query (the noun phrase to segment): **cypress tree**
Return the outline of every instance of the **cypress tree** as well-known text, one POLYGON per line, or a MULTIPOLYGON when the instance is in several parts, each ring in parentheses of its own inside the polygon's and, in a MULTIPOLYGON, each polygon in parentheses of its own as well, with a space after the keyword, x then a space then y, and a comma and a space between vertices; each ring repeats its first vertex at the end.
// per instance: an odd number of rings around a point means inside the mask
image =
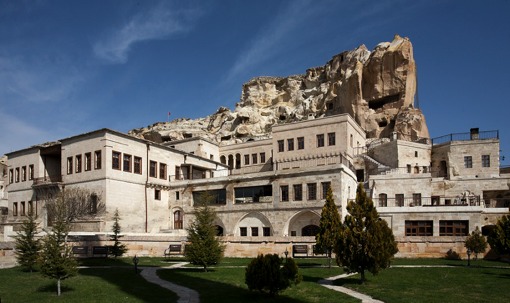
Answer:
POLYGON ((109 247, 110 254, 114 256, 114 258, 116 258, 123 255, 123 254, 127 252, 127 249, 125 245, 120 242, 120 237, 121 239, 122 235, 120 235, 121 231, 121 227, 119 221, 120 221, 120 217, 118 209, 116 209, 114 213, 114 218, 113 216, 114 222, 112 228, 113 235, 110 235, 110 240, 114 242, 114 244, 113 245, 109 247))
POLYGON ((331 257, 332 251, 338 240, 340 233, 341 219, 337 207, 334 202, 332 191, 331 187, 329 187, 327 192, 326 201, 323 207, 321 212, 321 216, 319 226, 319 232, 316 236, 316 241, 317 245, 321 250, 325 250, 327 252, 329 268, 331 268, 331 257))

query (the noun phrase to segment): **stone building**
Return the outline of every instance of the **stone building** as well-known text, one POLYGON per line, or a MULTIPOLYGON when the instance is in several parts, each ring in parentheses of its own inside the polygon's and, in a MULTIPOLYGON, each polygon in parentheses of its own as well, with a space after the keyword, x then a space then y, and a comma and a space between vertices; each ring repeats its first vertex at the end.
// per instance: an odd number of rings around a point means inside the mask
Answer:
POLYGON ((273 126, 269 138, 221 146, 206 139, 195 137, 160 144, 107 129, 103 129, 9 153, 6 166, 8 201, 8 214, 2 224, 5 239, 9 240, 29 211, 37 215, 42 227, 48 226, 44 205, 47 193, 74 187, 88 188, 106 203, 106 215, 75 224, 72 238, 76 245, 108 245, 107 235, 111 230, 113 211, 119 209, 124 240, 132 254, 161 256, 170 243, 185 244, 186 228, 193 218, 194 206, 206 193, 217 213, 216 223, 221 240, 225 242, 227 256, 254 256, 260 253, 282 253, 296 243, 308 245, 311 254, 327 189, 331 187, 341 216, 346 217, 346 203, 355 197, 357 183, 362 182, 381 216, 389 223, 399 244, 400 256, 442 256, 450 249, 464 253, 463 241, 472 230, 494 224, 500 216, 507 214, 510 201, 510 174, 499 172, 499 136, 497 131, 481 132, 472 128, 471 133, 450 135, 436 139, 416 138, 412 141, 392 133, 389 138, 367 139, 365 130, 347 113, 273 126))

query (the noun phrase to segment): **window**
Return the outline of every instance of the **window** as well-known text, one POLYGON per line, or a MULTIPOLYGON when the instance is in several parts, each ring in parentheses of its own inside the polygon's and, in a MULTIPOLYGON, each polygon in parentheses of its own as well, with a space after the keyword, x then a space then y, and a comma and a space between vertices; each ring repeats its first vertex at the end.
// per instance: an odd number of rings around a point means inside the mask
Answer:
POLYGON ((101 150, 100 152, 99 150, 94 152, 94 169, 101 169, 102 167, 102 161, 101 150))
POLYGON ((22 182, 26 181, 27 172, 26 171, 26 166, 23 166, 21 170, 21 180, 22 182))
POLYGON ((174 212, 174 229, 183 229, 183 216, 182 211, 178 210, 174 212))
POLYGON ((277 145, 278 143, 278 152, 284 152, 284 140, 278 140, 277 145))
POLYGON ((433 234, 433 221, 429 220, 425 221, 416 221, 406 220, 405 223, 405 235, 408 236, 432 236, 433 234))
POLYGON ((16 183, 20 182, 20 171, 19 167, 15 169, 15 181, 16 183))
POLYGON ((181 167, 177 166, 175 168, 175 180, 179 180, 181 179, 180 172, 180 168, 181 167))
POLYGON ((251 227, 251 236, 256 237, 260 236, 259 235, 258 231, 258 227, 251 227))
POLYGON ((294 150, 294 140, 292 137, 291 139, 287 139, 288 151, 290 151, 294 150))
POLYGON ((142 174, 142 158, 140 157, 135 156, 134 159, 134 164, 133 169, 134 167, 134 173, 138 174, 142 174))
POLYGON ((418 151, 415 151, 415 157, 418 157, 418 151))
POLYGON ((270 228, 271 227, 263 227, 263 236, 268 237, 271 235, 270 228))
POLYGON ((482 167, 490 167, 490 155, 482 155, 482 167))
POLYGON ((244 236, 243 237, 247 236, 247 227, 240 227, 240 236, 244 236))
POLYGON ((120 159, 121 153, 113 151, 112 154, 112 169, 120 170, 120 159))
POLYGON ((245 165, 249 165, 250 163, 250 158, 248 154, 244 155, 244 163, 245 165))
POLYGON ((395 200, 396 206, 403 207, 404 205, 404 194, 396 194, 395 196, 395 200))
POLYGON ((124 154, 123 157, 123 171, 127 172, 131 172, 132 170, 132 164, 131 166, 132 160, 132 156, 127 154, 124 154))
POLYGON ((281 201, 289 201, 289 189, 288 185, 284 185, 280 187, 281 189, 281 201))
POLYGON ((256 154, 252 154, 252 164, 257 164, 258 162, 258 155, 255 153, 256 154))
POLYGON ((307 183, 308 195, 308 200, 316 200, 317 198, 317 184, 315 183, 309 183, 308 185, 307 183))
POLYGON ((25 203, 23 200, 20 204, 20 214, 21 216, 25 216, 26 215, 25 208, 25 203))
POLYGON ((421 206, 421 193, 413 193, 413 206, 421 206))
POLYGON ((467 168, 472 168, 472 156, 465 156, 464 159, 464 167, 467 168))
POLYGON ((175 193, 175 199, 178 200, 180 199, 180 193, 181 192, 177 191, 175 193))
POLYGON ((320 134, 318 135, 317 136, 317 147, 324 147, 324 134, 320 134))
POLYGON ((266 162, 266 156, 265 152, 261 152, 263 153, 260 153, 260 161, 262 164, 266 162))
POLYGON ((13 208, 12 210, 13 216, 17 216, 18 214, 18 204, 17 202, 13 202, 13 208))
POLYGON ((37 215, 37 214, 34 208, 34 204, 33 201, 28 201, 28 215, 32 216, 33 215, 37 215))
POLYGON ((293 184, 294 194, 294 200, 297 201, 302 201, 302 184, 295 184, 294 186, 293 184))
POLYGON ((298 150, 301 150, 305 148, 304 137, 299 137, 297 138, 298 150))
POLYGON ((85 171, 90 171, 92 166, 91 159, 91 153, 85 153, 85 171))
POLYGON ((96 214, 98 210, 98 206, 99 198, 97 194, 96 193, 92 193, 90 196, 90 208, 89 210, 91 214, 96 214))
POLYGON ((33 180, 34 178, 34 165, 32 164, 33 165, 29 165, 29 180, 33 180))
POLYGON ((388 194, 383 193, 379 194, 379 207, 387 207, 387 195, 388 194))
POLYGON ((82 155, 76 155, 75 157, 76 169, 76 173, 80 173, 82 170, 82 155))
POLYGON ((10 184, 14 183, 14 171, 15 170, 11 169, 9 171, 9 182, 10 184))
POLYGON ((333 133, 328 133, 328 145, 330 146, 334 146, 336 143, 336 135, 333 131, 333 133))
POLYGON ((167 169, 167 165, 163 163, 160 163, 159 170, 159 178, 162 179, 166 179, 167 169))
POLYGON ((161 200, 161 190, 157 189, 155 189, 154 194, 155 192, 154 199, 157 200, 161 200))
POLYGON ((353 136, 354 135, 350 134, 350 147, 353 147, 353 136))
POLYGON ((440 223, 440 227, 439 234, 441 236, 468 236, 469 221, 467 220, 440 220, 439 225, 440 223))
POLYGON ((150 177, 156 177, 156 172, 157 162, 153 161, 150 161, 149 174, 150 177))
POLYGON ((72 174, 73 172, 73 159, 72 157, 68 157, 67 160, 67 174, 72 174))
POLYGON ((328 190, 331 186, 331 182, 323 182, 322 184, 321 182, 322 190, 322 199, 326 199, 328 190))

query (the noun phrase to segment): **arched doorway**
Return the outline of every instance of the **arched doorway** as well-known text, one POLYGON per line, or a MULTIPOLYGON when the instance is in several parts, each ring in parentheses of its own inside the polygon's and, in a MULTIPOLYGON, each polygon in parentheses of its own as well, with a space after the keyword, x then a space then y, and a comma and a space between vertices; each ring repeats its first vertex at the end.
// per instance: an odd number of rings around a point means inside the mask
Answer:
POLYGON ((183 212, 180 210, 176 210, 174 213, 174 229, 183 229, 183 212))

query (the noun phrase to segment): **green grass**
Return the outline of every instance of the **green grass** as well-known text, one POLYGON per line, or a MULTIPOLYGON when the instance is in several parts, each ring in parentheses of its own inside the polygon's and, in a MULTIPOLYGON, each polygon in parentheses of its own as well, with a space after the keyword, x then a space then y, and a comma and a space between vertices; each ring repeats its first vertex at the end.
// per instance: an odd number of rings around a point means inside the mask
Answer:
POLYGON ((0 302, 36 302, 40 303, 51 302, 177 302, 176 294, 146 281, 139 275, 134 274, 133 268, 100 268, 80 269, 78 276, 62 281, 62 294, 59 298, 56 294, 56 281, 42 277, 40 273, 35 272, 31 273, 21 271, 20 267, 0 270, 0 302))

